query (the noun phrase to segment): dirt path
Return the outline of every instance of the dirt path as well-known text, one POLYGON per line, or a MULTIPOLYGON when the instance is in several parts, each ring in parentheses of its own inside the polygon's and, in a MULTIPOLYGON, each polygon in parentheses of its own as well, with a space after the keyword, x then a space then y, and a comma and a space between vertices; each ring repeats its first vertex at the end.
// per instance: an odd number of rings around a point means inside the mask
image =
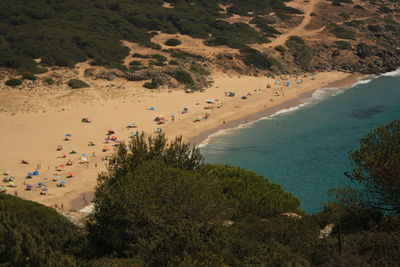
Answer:
POLYGON ((289 36, 293 36, 294 35, 302 37, 312 36, 317 34, 325 29, 325 27, 315 30, 308 30, 305 28, 311 20, 310 14, 314 11, 315 7, 322 0, 310 0, 309 2, 305 2, 302 0, 295 0, 286 4, 291 7, 296 8, 304 12, 304 16, 302 21, 297 27, 293 28, 286 32, 280 35, 275 39, 272 40, 272 42, 267 44, 268 47, 272 47, 284 44, 289 36))

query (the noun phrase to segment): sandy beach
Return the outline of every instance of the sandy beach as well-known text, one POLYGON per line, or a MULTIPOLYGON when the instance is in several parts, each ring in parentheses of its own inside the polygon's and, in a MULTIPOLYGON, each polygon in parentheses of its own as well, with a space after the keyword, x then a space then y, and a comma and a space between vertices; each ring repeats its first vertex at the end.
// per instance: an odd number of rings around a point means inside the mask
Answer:
POLYGON ((89 196, 80 202, 76 201, 86 192, 93 192, 98 172, 107 170, 104 158, 111 153, 115 142, 105 140, 107 131, 113 130, 118 141, 128 140, 132 131, 143 131, 153 134, 160 127, 169 139, 181 134, 186 141, 199 143, 212 133, 222 128, 231 128, 247 121, 252 121, 298 104, 302 98, 307 97, 318 88, 327 87, 344 87, 355 83, 360 76, 339 72, 325 72, 310 76, 292 77, 285 81, 274 78, 242 76, 229 76, 220 74, 213 77, 215 84, 203 92, 186 93, 181 89, 148 90, 141 87, 141 82, 124 82, 124 90, 109 92, 103 87, 100 91, 95 85, 91 88, 58 94, 50 92, 39 97, 36 92, 25 92, 9 90, 0 90, 0 96, 3 104, 16 102, 17 107, 23 98, 25 104, 32 105, 31 111, 21 110, 13 113, 7 112, 0 113, 0 151, 0 172, 7 171, 14 177, 14 188, 7 188, 8 193, 51 206, 56 205, 65 209, 79 208, 88 204, 89 196), (165 124, 157 125, 153 118, 161 115, 168 118, 165 124), (27 174, 37 170, 40 174, 26 179, 27 174), (137 123, 137 128, 127 129, 128 123, 137 123), (91 119, 92 123, 82 123, 83 116, 91 119), (65 187, 58 187, 59 181, 66 181, 65 187), (236 96, 230 97, 225 94, 231 90, 236 96), (67 133, 71 135, 69 142, 64 140, 67 133), (83 164, 79 163, 83 157, 89 160, 83 164), (44 187, 48 189, 45 195, 40 194, 44 187), (69 172, 73 173, 73 178, 66 178, 69 172), (102 151, 105 146, 111 149, 107 152, 102 151), (67 161, 72 161, 72 166, 66 166, 67 161), (25 190, 28 185, 32 185, 32 190, 25 190), (288 87, 283 84, 288 81, 292 82, 288 87), (90 140, 96 146, 87 146, 90 140), (57 151, 58 145, 62 146, 62 150, 57 151), (22 159, 30 164, 21 164, 22 159), (37 186, 42 181, 46 186, 37 186), (211 99, 213 104, 205 103, 211 99), (182 114, 186 107, 188 112, 182 114), (70 154, 75 149, 76 153, 70 154))

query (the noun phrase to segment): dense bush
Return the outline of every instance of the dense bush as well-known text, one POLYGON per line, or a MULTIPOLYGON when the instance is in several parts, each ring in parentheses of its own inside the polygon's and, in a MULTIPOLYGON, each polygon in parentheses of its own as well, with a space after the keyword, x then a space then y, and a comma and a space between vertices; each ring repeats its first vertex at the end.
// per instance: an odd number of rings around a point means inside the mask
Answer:
POLYGON ((179 82, 188 86, 193 86, 194 84, 194 82, 190 74, 185 71, 181 69, 179 69, 169 74, 179 82))
POLYGON ((76 266, 76 262, 73 256, 78 256, 85 244, 83 236, 75 226, 64 217, 60 215, 54 210, 50 208, 34 202, 23 200, 19 198, 4 194, 0 194, 0 265, 9 266, 76 266))
POLYGON ((170 46, 177 46, 181 44, 182 42, 179 40, 175 38, 170 38, 172 39, 168 39, 164 44, 170 46))
POLYGON ((144 87, 148 89, 157 89, 159 85, 160 84, 156 81, 157 80, 153 78, 151 81, 152 82, 147 82, 143 84, 143 88, 144 87))
POLYGON ((89 85, 83 81, 78 79, 70 79, 68 82, 68 86, 73 89, 77 89, 89 87, 91 86, 89 85))
MULTIPOLYGON (((124 69, 123 60, 129 53, 129 49, 121 45, 120 40, 127 40, 154 49, 161 49, 160 45, 151 42, 151 38, 156 31, 173 34, 177 33, 186 34, 196 38, 206 39, 212 34, 210 45, 221 45, 237 46, 241 43, 250 43, 266 41, 259 33, 246 24, 226 25, 220 29, 221 19, 227 15, 218 13, 220 0, 171 1, 174 5, 173 9, 163 8, 161 0, 121 0, 117 1, 105 0, 92 1, 88 0, 55 1, 39 0, 34 2, 27 0, 0 2, 0 67, 16 68, 34 73, 38 72, 38 66, 32 59, 41 58, 43 65, 73 66, 76 62, 82 62, 88 59, 93 59, 92 64, 124 69)), ((279 16, 287 16, 301 11, 286 6, 282 0, 248 1, 224 0, 223 3, 230 5, 231 12, 255 12, 254 16, 274 12, 279 16)))
POLYGON ((303 69, 307 69, 310 62, 314 54, 314 52, 311 47, 310 47, 304 43, 306 42, 300 37, 296 36, 290 36, 286 42, 286 46, 288 47, 292 54, 294 58, 295 63, 298 65, 303 69))
POLYGON ((268 57, 257 50, 250 48, 246 48, 240 49, 240 52, 243 57, 243 61, 245 65, 255 67, 261 69, 270 69, 273 65, 277 65, 278 63, 271 58, 268 57))
POLYGON ((8 86, 15 87, 13 86, 18 86, 22 84, 22 80, 20 79, 10 79, 8 80, 4 83, 8 86))

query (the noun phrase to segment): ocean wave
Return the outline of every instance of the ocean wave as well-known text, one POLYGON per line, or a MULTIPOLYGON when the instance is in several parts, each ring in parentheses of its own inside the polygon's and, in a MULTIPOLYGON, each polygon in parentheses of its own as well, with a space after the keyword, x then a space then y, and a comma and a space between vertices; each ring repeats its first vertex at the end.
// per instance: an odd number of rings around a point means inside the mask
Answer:
POLYGON ((400 76, 400 68, 394 71, 388 72, 381 75, 379 76, 386 76, 395 77, 400 76))

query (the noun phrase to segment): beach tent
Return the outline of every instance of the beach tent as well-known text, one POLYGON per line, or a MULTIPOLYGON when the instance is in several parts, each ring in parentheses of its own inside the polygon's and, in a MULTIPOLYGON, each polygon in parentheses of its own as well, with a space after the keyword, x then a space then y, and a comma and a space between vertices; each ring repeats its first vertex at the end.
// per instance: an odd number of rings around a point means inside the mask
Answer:
POLYGON ((39 173, 36 169, 33 173, 33 175, 39 175, 39 173))
POLYGON ((137 126, 137 124, 135 123, 128 123, 127 128, 136 128, 137 126))

